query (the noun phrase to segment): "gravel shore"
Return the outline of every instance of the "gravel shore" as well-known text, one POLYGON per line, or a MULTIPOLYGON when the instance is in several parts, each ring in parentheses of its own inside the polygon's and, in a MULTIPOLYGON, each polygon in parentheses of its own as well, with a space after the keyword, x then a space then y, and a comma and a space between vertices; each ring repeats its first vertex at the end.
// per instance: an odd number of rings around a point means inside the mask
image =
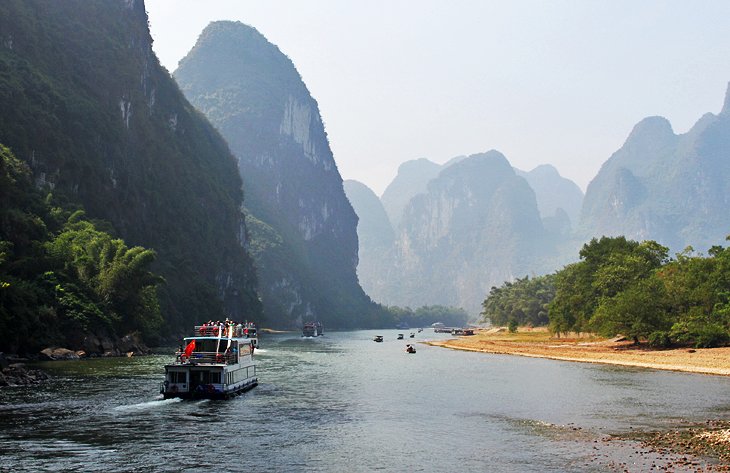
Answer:
POLYGON ((650 349, 642 346, 636 347, 630 341, 620 340, 597 340, 575 337, 553 338, 546 330, 538 329, 510 334, 502 329, 480 330, 476 335, 447 340, 425 342, 432 345, 461 350, 546 358, 568 361, 599 363, 698 373, 714 375, 730 376, 730 347, 699 349, 682 348, 661 350, 650 349))

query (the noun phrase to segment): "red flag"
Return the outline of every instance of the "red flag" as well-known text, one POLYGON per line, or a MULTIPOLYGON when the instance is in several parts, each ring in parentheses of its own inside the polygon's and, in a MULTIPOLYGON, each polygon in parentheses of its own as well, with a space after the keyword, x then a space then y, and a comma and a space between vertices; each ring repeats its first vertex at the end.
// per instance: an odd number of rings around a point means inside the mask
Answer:
POLYGON ((185 357, 190 358, 191 353, 192 353, 195 348, 195 340, 192 340, 186 347, 184 351, 184 353, 185 357))

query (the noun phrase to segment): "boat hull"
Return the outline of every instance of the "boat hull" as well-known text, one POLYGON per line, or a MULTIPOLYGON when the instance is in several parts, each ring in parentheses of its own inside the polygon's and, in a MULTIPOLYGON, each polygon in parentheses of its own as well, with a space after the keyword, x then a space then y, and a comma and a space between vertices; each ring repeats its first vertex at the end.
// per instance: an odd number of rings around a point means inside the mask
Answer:
POLYGON ((168 399, 179 398, 189 400, 209 399, 214 400, 226 400, 244 393, 252 389, 258 385, 258 379, 255 378, 234 389, 223 391, 207 389, 198 389, 191 391, 179 392, 167 391, 163 389, 162 393, 164 399, 168 399))

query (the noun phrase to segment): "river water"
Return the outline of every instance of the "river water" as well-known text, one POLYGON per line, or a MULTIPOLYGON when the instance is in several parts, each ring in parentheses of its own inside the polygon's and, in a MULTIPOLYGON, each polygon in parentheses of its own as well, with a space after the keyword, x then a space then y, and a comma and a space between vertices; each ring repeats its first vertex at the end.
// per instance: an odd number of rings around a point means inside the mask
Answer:
MULTIPOLYGON (((294 334, 263 335, 256 356, 260 386, 229 401, 162 401, 158 393, 164 364, 171 361, 174 348, 154 356, 45 363, 41 365, 53 378, 41 387, 0 389, 0 471, 248 471, 297 472, 420 471, 557 472, 609 470, 609 461, 627 459, 626 446, 614 447, 601 441, 605 436, 643 429, 669 429, 682 423, 727 417, 730 412, 730 382, 729 378, 456 351, 419 344, 417 354, 404 353, 407 340, 395 340, 396 330, 333 333, 310 340, 294 334), (386 336, 383 344, 371 341, 376 333, 386 336)), ((415 341, 447 337, 427 330, 417 335, 415 341)), ((635 467, 641 472, 649 463, 635 467)))

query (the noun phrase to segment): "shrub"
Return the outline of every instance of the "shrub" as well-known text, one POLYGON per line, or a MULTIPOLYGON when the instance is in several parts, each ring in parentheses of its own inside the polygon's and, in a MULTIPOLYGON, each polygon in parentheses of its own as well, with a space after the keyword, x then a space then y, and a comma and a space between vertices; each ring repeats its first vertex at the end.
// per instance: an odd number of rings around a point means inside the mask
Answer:
POLYGON ((665 331, 655 331, 650 334, 648 338, 648 346, 655 348, 669 348, 672 344, 669 332, 665 331))
POLYGON ((697 348, 711 348, 726 345, 730 340, 730 335, 726 329, 718 325, 710 324, 697 329, 694 335, 694 346, 697 348))

